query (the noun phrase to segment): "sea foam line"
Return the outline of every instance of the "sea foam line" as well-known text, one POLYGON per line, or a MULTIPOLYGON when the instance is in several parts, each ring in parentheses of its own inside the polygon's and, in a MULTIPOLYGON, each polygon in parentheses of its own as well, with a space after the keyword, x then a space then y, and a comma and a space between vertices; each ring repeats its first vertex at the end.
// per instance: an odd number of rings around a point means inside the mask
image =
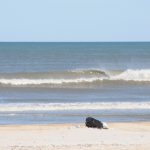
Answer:
POLYGON ((78 102, 80 103, 14 103, 4 104, 0 104, 0 112, 9 111, 46 111, 63 110, 97 110, 114 109, 150 109, 150 102, 96 102, 92 103, 88 102, 84 103, 78 102))
POLYGON ((64 78, 52 79, 54 78, 46 79, 37 79, 19 78, 1 78, 0 80, 0 84, 11 85, 19 86, 20 85, 33 85, 50 84, 59 84, 76 83, 91 83, 97 81, 127 81, 144 82, 150 82, 150 71, 149 69, 137 70, 133 70, 129 69, 122 72, 114 75, 113 73, 105 71, 106 76, 101 76, 97 75, 90 77, 85 76, 80 78, 79 77, 77 78, 66 79, 64 78))
POLYGON ((98 80, 104 80, 100 78, 79 78, 77 79, 0 79, 0 83, 3 84, 19 85, 33 85, 48 84, 56 84, 71 83, 75 83, 88 82, 92 82, 98 80))

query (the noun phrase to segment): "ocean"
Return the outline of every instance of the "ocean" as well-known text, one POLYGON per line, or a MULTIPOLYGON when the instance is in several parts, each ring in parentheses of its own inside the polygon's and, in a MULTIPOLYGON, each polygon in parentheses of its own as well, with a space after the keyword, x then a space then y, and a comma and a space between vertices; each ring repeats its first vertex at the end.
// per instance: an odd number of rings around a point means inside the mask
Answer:
POLYGON ((1 42, 0 45, 0 124, 36 124, 59 123, 84 123, 86 117, 91 116, 96 118, 102 121, 111 122, 138 121, 150 121, 150 42, 73 42, 34 42, 36 43, 28 42, 21 43, 21 42, 12 43, 8 42, 1 42))

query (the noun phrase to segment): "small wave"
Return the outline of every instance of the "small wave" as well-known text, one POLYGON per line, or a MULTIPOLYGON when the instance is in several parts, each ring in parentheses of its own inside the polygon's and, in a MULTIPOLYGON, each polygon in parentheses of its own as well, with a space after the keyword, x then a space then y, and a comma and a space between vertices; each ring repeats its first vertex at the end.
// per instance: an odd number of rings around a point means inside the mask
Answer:
POLYGON ((0 83, 3 84, 19 85, 34 85, 49 84, 56 84, 71 83, 77 83, 88 82, 92 82, 98 80, 102 80, 104 79, 96 78, 81 78, 77 79, 0 79, 0 83))
POLYGON ((8 85, 12 85, 16 86, 23 85, 23 86, 28 85, 32 85, 55 84, 53 85, 62 84, 69 84, 74 83, 72 84, 84 83, 88 83, 110 81, 122 81, 127 82, 125 81, 144 82, 150 82, 150 70, 148 69, 139 70, 135 70, 127 69, 129 70, 122 71, 110 70, 112 71, 93 70, 77 70, 69 71, 69 73, 68 75, 65 71, 65 74, 61 72, 62 73, 53 73, 53 75, 52 77, 52 73, 44 73, 44 75, 41 73, 36 76, 34 72, 34 76, 30 75, 32 74, 29 75, 33 77, 27 78, 28 77, 25 75, 19 76, 18 78, 13 76, 12 78, 11 75, 10 75, 5 78, 5 75, 2 79, 0 75, 0 84, 8 85), (72 72, 78 72, 76 73, 80 75, 77 75, 72 72), (93 75, 88 75, 91 73, 93 75))
POLYGON ((71 77, 69 78, 74 77, 78 77, 95 76, 99 75, 97 76, 108 76, 106 71, 95 69, 78 69, 76 70, 69 70, 59 71, 43 72, 24 72, 8 73, 0 73, 0 78, 14 79, 15 78, 27 78, 34 79, 38 78, 36 79, 42 78, 40 79, 44 78, 53 77, 66 78, 71 77))
POLYGON ((107 72, 103 71, 104 70, 92 69, 88 69, 86 70, 82 69, 80 70, 73 70, 70 72, 81 74, 79 73, 86 74, 94 74, 101 75, 108 76, 107 72))
POLYGON ((84 102, 80 103, 28 103, 22 104, 24 103, 10 104, 1 104, 0 107, 0 112, 3 112, 8 111, 6 112, 15 111, 47 111, 64 110, 97 110, 114 109, 150 109, 150 102, 103 102, 87 103, 89 102, 83 103, 84 102))

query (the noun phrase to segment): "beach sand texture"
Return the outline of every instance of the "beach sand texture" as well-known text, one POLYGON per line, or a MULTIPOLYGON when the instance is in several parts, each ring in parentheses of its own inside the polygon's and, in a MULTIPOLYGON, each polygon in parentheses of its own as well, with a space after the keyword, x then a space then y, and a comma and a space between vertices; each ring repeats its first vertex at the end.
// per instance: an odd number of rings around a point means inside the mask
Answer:
POLYGON ((109 129, 104 130, 89 128, 85 127, 84 124, 58 124, 36 125, 0 125, 0 150, 61 150, 65 149, 70 150, 78 150, 76 149, 85 150, 110 150, 114 149, 121 150, 150 150, 150 122, 130 122, 126 123, 109 123, 109 129))

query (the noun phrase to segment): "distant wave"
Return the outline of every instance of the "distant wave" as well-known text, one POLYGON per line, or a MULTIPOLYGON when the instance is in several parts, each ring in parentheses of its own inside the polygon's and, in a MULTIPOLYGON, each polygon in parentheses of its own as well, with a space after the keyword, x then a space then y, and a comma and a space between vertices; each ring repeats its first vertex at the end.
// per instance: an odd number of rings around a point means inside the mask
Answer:
POLYGON ((47 111, 64 110, 97 110, 114 109, 150 109, 150 102, 92 102, 94 103, 86 102, 77 102, 75 103, 18 103, 4 104, 0 104, 0 112, 11 111, 47 111))
POLYGON ((28 85, 41 85, 46 84, 50 85, 52 84, 56 85, 61 84, 67 84, 76 83, 74 84, 83 83, 89 83, 107 81, 123 81, 146 82, 150 82, 150 69, 136 70, 129 69, 127 70, 109 70, 105 71, 101 70, 75 70, 59 72, 36 73, 9 73, 11 74, 6 73, 0 74, 0 84, 5 85, 12 85, 16 86, 23 85, 23 86, 28 85))

